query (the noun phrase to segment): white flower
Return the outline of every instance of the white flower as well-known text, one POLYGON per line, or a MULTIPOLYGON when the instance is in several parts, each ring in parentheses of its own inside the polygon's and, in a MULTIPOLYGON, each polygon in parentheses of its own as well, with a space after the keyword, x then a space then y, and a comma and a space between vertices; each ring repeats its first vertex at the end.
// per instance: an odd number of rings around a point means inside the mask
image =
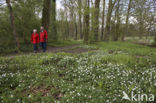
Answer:
POLYGON ((33 95, 29 95, 28 98, 31 98, 32 96, 33 95))
POLYGON ((11 94, 11 98, 13 98, 15 96, 11 94))
POLYGON ((20 102, 20 99, 19 99, 16 101, 20 102))
POLYGON ((88 98, 92 98, 90 95, 88 98))
POLYGON ((78 96, 80 96, 80 93, 77 93, 78 96))

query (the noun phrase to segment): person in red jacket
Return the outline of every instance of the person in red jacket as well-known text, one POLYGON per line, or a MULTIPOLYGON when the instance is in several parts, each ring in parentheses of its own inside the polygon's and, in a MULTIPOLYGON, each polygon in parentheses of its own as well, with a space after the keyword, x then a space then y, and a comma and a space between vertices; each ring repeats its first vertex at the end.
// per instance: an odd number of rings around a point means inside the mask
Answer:
POLYGON ((46 44, 48 37, 47 31, 45 30, 43 26, 41 26, 40 30, 41 28, 40 37, 40 44, 43 50, 43 52, 46 52, 47 46, 46 44))
POLYGON ((34 47, 34 52, 35 54, 38 50, 37 44, 39 43, 39 33, 38 35, 36 28, 35 30, 34 28, 33 33, 31 36, 31 42, 33 43, 34 47))

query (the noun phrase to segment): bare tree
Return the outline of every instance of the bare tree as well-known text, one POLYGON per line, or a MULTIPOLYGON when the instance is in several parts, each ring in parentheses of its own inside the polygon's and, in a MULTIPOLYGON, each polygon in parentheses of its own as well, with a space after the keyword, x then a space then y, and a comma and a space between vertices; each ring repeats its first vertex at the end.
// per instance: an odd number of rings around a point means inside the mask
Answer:
POLYGON ((53 41, 57 41, 58 40, 57 31, 56 17, 56 0, 52 0, 52 8, 51 12, 52 10, 51 15, 52 15, 51 18, 52 16, 51 20, 52 18, 51 22, 52 30, 51 29, 52 33, 52 39, 53 41))
POLYGON ((110 32, 110 27, 112 14, 113 9, 115 4, 117 0, 114 0, 114 2, 111 0, 109 0, 109 4, 107 16, 106 23, 106 28, 104 38, 105 41, 108 41, 109 40, 110 32))
POLYGON ((12 7, 10 3, 10 0, 6 0, 7 5, 9 10, 10 18, 11 26, 13 31, 13 35, 15 39, 16 45, 19 52, 20 46, 20 45, 18 37, 16 31, 16 27, 14 21, 14 16, 12 7))
POLYGON ((99 29, 99 11, 100 9, 99 8, 100 0, 96 0, 95 2, 95 6, 94 15, 92 16, 96 16, 95 17, 93 21, 94 22, 92 27, 93 27, 94 36, 94 40, 95 42, 98 41, 99 35, 99 31, 98 33, 99 29))
POLYGON ((120 1, 122 0, 118 0, 116 8, 116 13, 115 11, 117 21, 115 29, 115 31, 113 39, 114 41, 118 41, 118 40, 120 33, 120 21, 121 23, 120 18, 121 18, 120 15, 120 10, 121 12, 120 7, 120 1))
MULTIPOLYGON (((156 0, 151 1, 153 2, 154 14, 154 25, 156 25, 156 0)), ((156 33, 156 26, 154 26, 154 32, 156 33)), ((155 35, 155 38, 154 39, 156 45, 156 34, 155 35)))
POLYGON ((101 40, 103 40, 104 35, 104 31, 105 19, 105 0, 103 0, 103 6, 102 19, 102 23, 101 36, 101 40))
POLYGON ((79 10, 78 9, 79 19, 79 31, 80 39, 83 39, 82 28, 82 19, 81 21, 82 17, 82 4, 81 0, 78 0, 78 4, 79 10))
POLYGON ((86 5, 84 15, 84 43, 88 44, 89 40, 89 18, 90 20, 89 12, 90 4, 89 0, 86 0, 86 5))
POLYGON ((121 38, 122 41, 124 41, 125 33, 127 33, 128 29, 129 21, 130 12, 131 8, 132 0, 129 0, 128 9, 127 9, 126 22, 126 27, 125 31, 127 32, 123 33, 123 34, 121 38))

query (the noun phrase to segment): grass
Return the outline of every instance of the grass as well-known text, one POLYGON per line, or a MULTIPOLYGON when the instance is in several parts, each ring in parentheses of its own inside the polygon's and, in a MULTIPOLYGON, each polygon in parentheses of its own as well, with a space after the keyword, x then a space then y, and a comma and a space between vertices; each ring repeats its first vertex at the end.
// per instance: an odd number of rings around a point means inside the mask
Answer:
MULTIPOLYGON (((15 44, 2 44, 4 45, 0 45, 0 49, 1 53, 0 51, 0 56, 4 56, 10 54, 16 54, 18 52, 16 47, 15 44)), ((22 52, 29 52, 33 50, 33 45, 31 44, 27 44, 21 43, 20 46, 21 47, 20 50, 22 52)))
MULTIPOLYGON (((132 103, 127 100, 122 100, 123 92, 124 90, 130 97, 132 90, 136 93, 154 94, 156 96, 156 60, 156 49, 140 45, 133 44, 124 42, 100 42, 90 45, 81 45, 80 48, 86 48, 97 49, 96 51, 92 51, 85 53, 80 54, 60 53, 44 53, 46 54, 41 53, 34 55, 35 54, 24 55, 12 57, 0 57, 0 103, 36 103, 40 102, 49 103, 57 102, 64 103, 78 103, 76 102, 84 103, 88 102, 89 103, 132 103)), ((65 44, 71 45, 72 41, 68 41, 64 44, 56 43, 51 45, 56 46, 65 46, 65 44)), ((140 103, 147 103, 145 100, 140 103)), ((81 42, 75 42, 75 44, 79 44, 81 42)))
POLYGON ((141 45, 134 44, 125 42, 111 42, 103 43, 105 42, 101 42, 94 44, 97 45, 97 46, 102 48, 107 51, 112 51, 110 50, 115 51, 120 51, 131 54, 131 55, 142 56, 148 56, 154 54, 155 54, 156 50, 155 48, 153 48, 141 45))
POLYGON ((154 43, 154 36, 147 36, 149 37, 143 36, 142 38, 138 37, 126 37, 125 40, 129 42, 133 42, 137 43, 138 42, 139 43, 152 44, 154 43))
POLYGON ((65 46, 76 45, 84 43, 81 41, 67 40, 68 41, 61 41, 53 42, 49 42, 48 45, 54 47, 64 47, 65 46))

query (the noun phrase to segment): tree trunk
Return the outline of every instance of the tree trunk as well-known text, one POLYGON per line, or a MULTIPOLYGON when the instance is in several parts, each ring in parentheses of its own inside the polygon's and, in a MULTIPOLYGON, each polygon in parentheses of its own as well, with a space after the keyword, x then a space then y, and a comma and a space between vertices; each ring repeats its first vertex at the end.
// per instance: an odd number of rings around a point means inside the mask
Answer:
POLYGON ((84 43, 88 44, 89 40, 89 18, 90 20, 89 13, 90 4, 89 0, 86 0, 86 2, 87 6, 85 7, 84 20, 84 25, 85 23, 84 28, 84 43))
MULTIPOLYGON (((67 25, 64 26, 65 30, 65 34, 62 35, 65 35, 65 40, 69 39, 69 33, 70 35, 69 31, 70 27, 69 27, 68 14, 69 13, 66 12, 65 16, 66 14, 65 20, 65 24, 67 25)), ((67 10, 67 7, 65 7, 65 11, 68 11, 67 10)))
POLYGON ((113 0, 109 0, 109 4, 107 16, 106 27, 104 38, 105 41, 108 41, 109 39, 110 34, 110 30, 111 18, 113 9, 116 2, 116 0, 114 0, 113 4, 112 1, 113 0))
POLYGON ((103 0, 103 7, 102 20, 102 25, 101 36, 101 40, 103 40, 104 34, 104 30, 105 18, 105 0, 103 0))
POLYGON ((156 36, 155 34, 154 41, 155 46, 156 44, 156 36))
POLYGON ((117 41, 118 41, 119 36, 120 32, 120 0, 118 0, 118 2, 116 10, 116 15, 117 23, 115 29, 116 27, 114 36, 113 38, 115 38, 112 40, 117 41))
POLYGON ((125 35, 125 33, 126 33, 127 35, 128 27, 129 23, 128 25, 129 21, 129 18, 131 6, 132 0, 129 0, 128 9, 127 9, 126 22, 126 29, 125 30, 126 32, 124 33, 123 34, 121 40, 124 41, 125 35))
POLYGON ((56 16, 56 0, 52 0, 52 13, 51 11, 52 15, 51 17, 52 17, 51 23, 52 29, 52 39, 53 41, 57 41, 58 39, 57 33, 57 29, 56 16))
POLYGON ((78 34, 77 25, 76 19, 76 15, 75 14, 74 19, 75 31, 75 40, 79 39, 78 38, 78 34))
POLYGON ((78 15, 79 13, 79 31, 80 39, 83 39, 82 28, 82 19, 81 21, 82 17, 82 12, 81 11, 82 7, 82 3, 81 0, 78 0, 79 10, 78 15))
POLYGON ((100 9, 99 8, 100 0, 96 0, 95 3, 95 9, 93 17, 93 26, 92 24, 94 36, 94 41, 97 42, 99 38, 99 31, 98 33, 99 29, 99 11, 100 9))
POLYGON ((139 38, 142 39, 143 33, 144 32, 143 27, 144 23, 143 22, 143 15, 140 11, 140 15, 139 26, 139 38))
POLYGON ((85 26, 86 22, 85 19, 86 13, 85 15, 86 10, 85 12, 86 6, 84 9, 83 21, 82 24, 83 28, 82 26, 82 32, 83 38, 84 40, 85 32, 85 26))
POLYGON ((7 5, 9 10, 10 16, 10 20, 12 29, 13 35, 15 39, 16 44, 18 51, 20 50, 20 46, 19 39, 16 32, 16 27, 14 21, 14 16, 12 7, 10 3, 10 0, 6 0, 7 5))
MULTIPOLYGON (((154 18, 156 18, 156 1, 154 0, 153 0, 154 6, 154 18)), ((155 34, 155 37, 154 40, 156 46, 156 34, 155 34)), ((154 32, 156 33, 156 29, 155 27, 154 32)), ((156 22, 153 23, 156 25, 156 22)), ((154 21, 156 21, 155 19, 154 21)))
POLYGON ((51 0, 44 0, 43 5, 42 18, 42 26, 44 26, 44 28, 48 31, 49 26, 50 22, 50 16, 51 12, 50 14, 51 8, 51 0))

